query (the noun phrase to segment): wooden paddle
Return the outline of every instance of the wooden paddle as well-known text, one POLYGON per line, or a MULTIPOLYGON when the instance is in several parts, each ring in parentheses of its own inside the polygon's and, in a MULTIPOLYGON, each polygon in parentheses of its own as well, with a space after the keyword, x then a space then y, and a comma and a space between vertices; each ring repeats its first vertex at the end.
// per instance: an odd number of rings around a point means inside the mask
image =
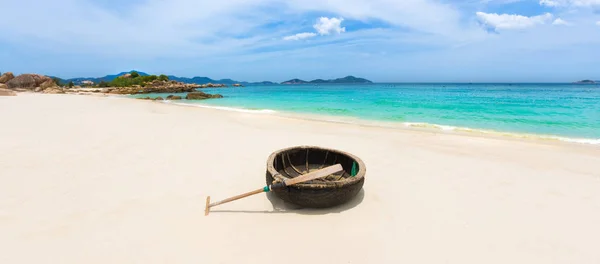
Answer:
POLYGON ((332 174, 344 170, 340 164, 329 166, 322 169, 305 174, 294 178, 285 180, 284 182, 280 182, 269 186, 266 186, 260 189, 239 195, 220 201, 210 204, 210 196, 207 197, 206 201, 205 216, 209 214, 210 208, 215 206, 233 201, 253 195, 258 194, 264 192, 268 192, 275 189, 281 189, 291 185, 309 181, 315 179, 325 177, 332 174))

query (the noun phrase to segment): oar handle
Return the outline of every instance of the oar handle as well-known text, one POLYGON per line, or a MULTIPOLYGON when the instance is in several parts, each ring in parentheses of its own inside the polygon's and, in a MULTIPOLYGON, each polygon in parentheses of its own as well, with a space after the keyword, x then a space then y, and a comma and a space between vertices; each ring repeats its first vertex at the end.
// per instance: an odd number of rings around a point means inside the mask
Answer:
POLYGON ((253 191, 242 194, 225 199, 214 203, 209 204, 209 207, 211 207, 226 203, 240 199, 253 195, 255 195, 264 192, 266 188, 262 188, 253 191))

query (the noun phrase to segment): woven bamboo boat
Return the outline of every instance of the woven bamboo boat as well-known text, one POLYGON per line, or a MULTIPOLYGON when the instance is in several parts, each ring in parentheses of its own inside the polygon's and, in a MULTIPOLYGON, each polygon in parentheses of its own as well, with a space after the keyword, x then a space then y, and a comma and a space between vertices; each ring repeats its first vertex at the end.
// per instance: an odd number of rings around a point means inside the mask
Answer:
POLYGON ((349 153, 337 150, 324 148, 313 146, 296 146, 298 147, 285 148, 272 153, 267 160, 266 181, 267 185, 269 185, 302 175, 312 171, 320 169, 330 165, 341 164, 343 168, 342 172, 330 175, 326 177, 299 184, 288 186, 285 189, 273 191, 276 196, 285 201, 302 207, 311 208, 323 208, 336 206, 347 202, 356 196, 361 189, 364 183, 366 171, 366 167, 361 159, 349 153))

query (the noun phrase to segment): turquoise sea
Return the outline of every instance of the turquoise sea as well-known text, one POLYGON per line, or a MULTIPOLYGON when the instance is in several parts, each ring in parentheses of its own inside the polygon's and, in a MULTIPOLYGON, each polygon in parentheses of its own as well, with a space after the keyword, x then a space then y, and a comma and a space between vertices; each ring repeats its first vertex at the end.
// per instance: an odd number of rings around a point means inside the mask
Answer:
POLYGON ((237 87, 201 89, 205 92, 222 94, 225 98, 196 101, 183 100, 176 103, 196 104, 205 106, 224 107, 267 113, 302 114, 317 116, 338 117, 342 120, 348 120, 403 124, 409 126, 429 127, 447 130, 484 131, 507 133, 542 135, 564 140, 583 143, 600 144, 600 85, 554 84, 409 84, 385 84, 317 85, 282 85, 237 87))

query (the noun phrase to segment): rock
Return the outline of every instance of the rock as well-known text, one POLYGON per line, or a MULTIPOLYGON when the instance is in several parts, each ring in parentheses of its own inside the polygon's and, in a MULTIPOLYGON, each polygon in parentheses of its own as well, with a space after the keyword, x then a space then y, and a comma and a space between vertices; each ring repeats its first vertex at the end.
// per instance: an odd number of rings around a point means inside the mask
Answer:
POLYGON ((6 84, 2 83, 0 83, 0 89, 8 89, 8 86, 6 84))
POLYGON ((209 88, 218 87, 226 87, 226 85, 222 84, 215 84, 210 83, 206 84, 206 87, 211 87, 209 88))
POLYGON ((17 94, 17 93, 7 88, 1 88, 1 85, 0 87, 0 96, 16 96, 17 94))
POLYGON ((40 87, 36 87, 34 90, 34 92, 41 92, 44 90, 40 87))
POLYGON ((165 99, 170 100, 180 100, 183 98, 180 96, 170 95, 165 99))
POLYGON ((209 94, 202 92, 191 92, 186 95, 186 99, 189 100, 199 100, 215 98, 223 98, 223 96, 219 94, 209 94))
POLYGON ((0 77, 0 83, 6 83, 14 78, 14 74, 11 72, 7 72, 3 74, 0 77))
POLYGON ((46 94, 65 94, 64 90, 62 88, 58 87, 50 87, 48 88, 43 90, 43 93, 46 94))
POLYGON ((165 100, 161 97, 158 97, 153 100, 165 100))
POLYGON ((177 83, 176 84, 164 82, 157 83, 152 82, 143 87, 115 87, 111 89, 109 93, 114 94, 136 94, 159 93, 175 93, 194 92, 199 86, 191 84, 177 83))
POLYGON ((239 84, 235 83, 237 84, 233 84, 234 87, 243 87, 243 85, 239 84))
POLYGON ((7 85, 10 89, 21 88, 33 89, 40 86, 43 83, 49 80, 51 81, 53 80, 49 77, 45 76, 36 74, 22 74, 12 79, 6 83, 7 85))
POLYGON ((53 87, 58 86, 54 81, 55 80, 48 80, 46 81, 41 84, 40 83, 40 88, 43 90, 49 88, 49 87, 53 87))

